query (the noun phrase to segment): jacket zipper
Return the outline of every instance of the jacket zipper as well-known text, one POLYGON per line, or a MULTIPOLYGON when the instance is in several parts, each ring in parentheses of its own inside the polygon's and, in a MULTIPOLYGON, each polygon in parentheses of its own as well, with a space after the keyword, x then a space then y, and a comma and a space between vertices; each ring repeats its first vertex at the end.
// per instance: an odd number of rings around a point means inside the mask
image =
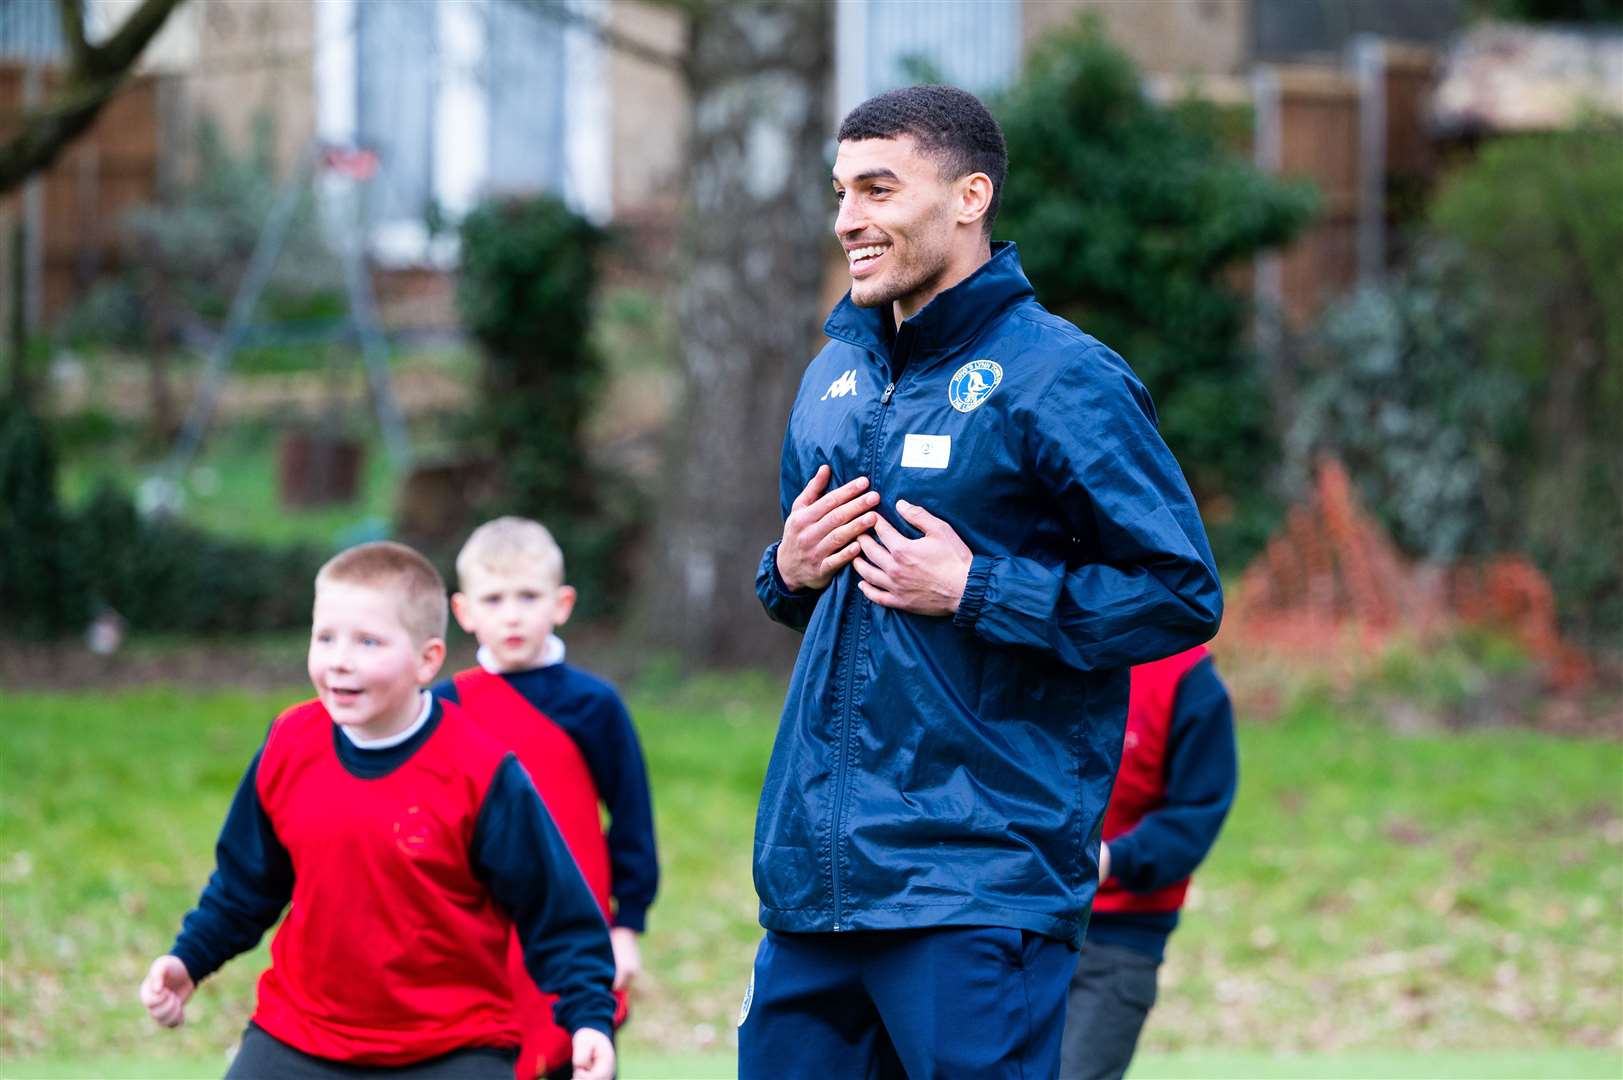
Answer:
MULTIPOLYGON (((859 591, 851 609, 849 632, 852 636, 846 672, 846 689, 842 709, 834 820, 831 836, 831 861, 834 908, 833 931, 842 931, 841 864, 839 848, 842 833, 849 765, 848 760, 858 658, 865 634, 865 625, 856 613, 863 610, 860 605, 868 602, 859 591)), ((872 484, 886 411, 894 395, 896 380, 891 379, 879 399, 872 435, 869 443, 865 473, 872 484)))

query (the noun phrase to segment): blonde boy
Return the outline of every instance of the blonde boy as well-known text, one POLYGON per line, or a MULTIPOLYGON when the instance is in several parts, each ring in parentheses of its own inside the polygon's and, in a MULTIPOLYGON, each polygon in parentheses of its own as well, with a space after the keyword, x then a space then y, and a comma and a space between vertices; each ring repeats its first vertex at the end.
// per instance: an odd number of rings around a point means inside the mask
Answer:
POLYGON ((257 1007, 226 1077, 349 1077, 355 1066, 383 1066, 397 1076, 495 1079, 510 1076, 520 1039, 506 954, 515 929, 534 981, 559 995, 559 1018, 571 1028, 575 1078, 607 1080, 613 1076, 611 954, 602 919, 522 766, 455 708, 421 691, 442 664, 447 614, 443 581, 425 558, 404 545, 376 542, 341 552, 318 573, 307 670, 318 696, 279 715, 238 788, 217 845, 217 867, 169 954, 155 960, 140 988, 141 1001, 158 1024, 178 1026, 196 983, 256 941, 292 905, 271 946, 273 964, 260 978, 257 1007))
MULTIPOLYGON (((627 990, 640 970, 639 936, 657 888, 658 870, 648 782, 638 739, 626 709, 611 685, 564 662, 565 647, 554 631, 570 618, 577 595, 565 582, 563 554, 545 526, 526 518, 503 517, 480 526, 467 540, 456 562, 460 588, 451 601, 458 623, 479 641, 478 665, 434 687, 437 697, 460 704, 470 718, 512 751, 529 772, 611 927, 610 933, 616 966, 617 1023, 625 1018, 627 990), (600 806, 607 809, 611 821, 605 836, 600 806)), ((513 961, 525 1038, 517 1070, 519 1078, 557 1075, 569 1060, 570 1042, 564 1030, 550 1021, 549 1002, 522 979, 516 952, 513 961)))

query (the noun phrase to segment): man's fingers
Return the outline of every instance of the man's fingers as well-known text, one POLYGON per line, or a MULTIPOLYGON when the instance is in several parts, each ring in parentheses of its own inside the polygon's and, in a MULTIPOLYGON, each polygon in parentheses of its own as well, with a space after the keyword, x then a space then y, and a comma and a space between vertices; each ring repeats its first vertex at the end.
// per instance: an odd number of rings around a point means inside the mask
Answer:
POLYGON ((889 550, 894 552, 900 544, 908 542, 908 538, 905 537, 886 520, 881 515, 874 527, 874 531, 882 544, 889 550))
POLYGON ((847 565, 861 553, 861 549, 857 543, 853 542, 823 560, 821 564, 821 574, 830 575, 847 565))
POLYGON ((873 537, 865 534, 858 537, 857 540, 867 561, 888 574, 893 571, 895 564, 894 558, 888 550, 873 537))
POLYGON ((877 513, 867 512, 829 533, 818 546, 818 553, 842 550, 863 535, 878 521, 877 513))
POLYGON ((901 601, 890 593, 886 592, 863 580, 859 580, 858 587, 867 598, 876 604, 889 608, 901 608, 901 601))
POLYGON ((862 580, 867 583, 889 592, 895 591, 895 584, 888 574, 881 570, 865 559, 859 557, 852 561, 852 566, 862 580))
POLYGON ((830 467, 825 464, 819 467, 792 504, 793 509, 801 509, 809 505, 817 499, 827 484, 830 474, 830 467))
POLYGON ((861 476, 819 497, 807 507, 806 517, 814 521, 820 519, 837 507, 855 498, 870 486, 867 476, 861 476))
POLYGON ((817 527, 825 533, 847 524, 856 517, 872 510, 879 502, 878 494, 870 491, 838 505, 826 513, 819 519, 817 527))
POLYGON ((945 524, 923 507, 897 499, 896 508, 903 518, 927 535, 931 533, 940 525, 945 524))

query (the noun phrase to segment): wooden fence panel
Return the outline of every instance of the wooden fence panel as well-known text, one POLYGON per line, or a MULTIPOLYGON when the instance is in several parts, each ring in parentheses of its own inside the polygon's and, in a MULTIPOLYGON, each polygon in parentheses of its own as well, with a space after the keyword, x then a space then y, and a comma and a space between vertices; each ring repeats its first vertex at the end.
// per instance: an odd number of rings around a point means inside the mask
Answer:
MULTIPOLYGON (((40 194, 30 227, 39 231, 30 246, 36 254, 26 272, 35 277, 42 300, 38 314, 46 325, 68 312, 100 275, 117 269, 124 250, 122 219, 131 207, 156 200, 160 139, 160 76, 142 75, 132 78, 106 106, 89 131, 73 143, 36 181, 40 194)), ((14 127, 24 110, 27 73, 21 64, 0 64, 0 134, 14 127)), ((15 192, 0 203, 0 217, 10 224, 30 212, 23 192, 15 192)), ((48 93, 56 75, 42 68, 37 76, 40 94, 48 93)), ((2 239, 9 245, 11 231, 8 226, 2 239)))

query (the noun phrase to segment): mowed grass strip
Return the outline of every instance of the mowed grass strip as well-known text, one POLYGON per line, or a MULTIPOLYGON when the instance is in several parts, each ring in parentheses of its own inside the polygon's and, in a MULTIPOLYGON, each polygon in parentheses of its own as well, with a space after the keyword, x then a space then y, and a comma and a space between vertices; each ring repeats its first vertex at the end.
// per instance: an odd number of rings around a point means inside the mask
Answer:
MULTIPOLYGON (((1516 730, 1403 736, 1345 716, 1324 696, 1307 695, 1272 724, 1241 724, 1241 798, 1170 948, 1160 1002, 1145 1034, 1141 1076, 1298 1075, 1257 1071, 1265 1061, 1343 1063, 1317 1075, 1398 1075, 1392 1062, 1414 1061, 1417 1075, 1471 1075, 1469 1061, 1532 1062, 1525 1072, 1480 1075, 1606 1075, 1623 1045, 1623 752, 1616 743, 1566 740, 1516 730)), ((296 687, 280 695, 172 691, 10 694, 0 708, 0 1072, 21 1075, 116 1060, 219 1072, 251 1007, 264 952, 239 958, 203 986, 180 1032, 155 1031, 135 1002, 134 989, 150 958, 165 949, 211 867, 213 839, 239 775, 277 709, 304 693, 296 687)), ((643 950, 647 973, 623 1049, 640 1076, 706 1075, 730 1058, 737 1010, 759 934, 749 868, 754 809, 783 691, 775 679, 731 677, 645 685, 630 697, 652 774, 665 880, 643 950)))

